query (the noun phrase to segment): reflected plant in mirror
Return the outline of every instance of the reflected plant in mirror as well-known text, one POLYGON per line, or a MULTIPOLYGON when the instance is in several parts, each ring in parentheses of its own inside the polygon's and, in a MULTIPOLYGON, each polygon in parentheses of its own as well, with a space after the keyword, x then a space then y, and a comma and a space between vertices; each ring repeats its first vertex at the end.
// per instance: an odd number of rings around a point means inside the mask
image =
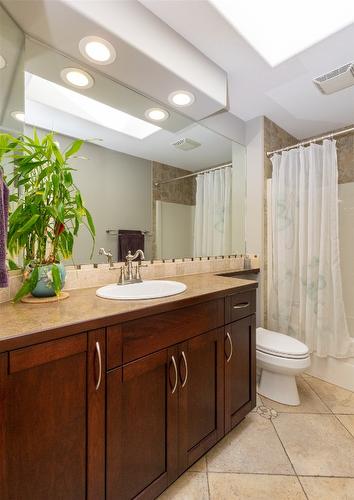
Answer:
POLYGON ((82 146, 83 140, 75 140, 61 153, 53 132, 40 139, 34 129, 33 138, 22 136, 16 138, 6 134, 1 135, 1 148, 3 152, 3 160, 6 156, 14 165, 13 173, 6 179, 8 186, 18 188, 18 192, 11 195, 11 201, 15 202, 14 210, 9 212, 9 228, 7 242, 10 257, 15 258, 23 251, 24 276, 25 280, 15 299, 16 302, 29 293, 37 297, 46 297, 59 295, 65 280, 65 269, 61 261, 72 256, 75 238, 78 234, 81 225, 86 226, 92 239, 94 249, 95 227, 90 213, 84 204, 79 190, 74 183, 70 161, 82 146))

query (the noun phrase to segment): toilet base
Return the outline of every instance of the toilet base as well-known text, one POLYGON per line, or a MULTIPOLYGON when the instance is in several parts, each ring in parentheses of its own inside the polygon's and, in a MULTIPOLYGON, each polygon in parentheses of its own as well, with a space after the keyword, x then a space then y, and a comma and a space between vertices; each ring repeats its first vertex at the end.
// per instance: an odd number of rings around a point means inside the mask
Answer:
POLYGON ((260 395, 277 402, 288 405, 294 406, 298 406, 300 403, 298 391, 295 376, 271 372, 263 368, 260 379, 258 391, 260 395))

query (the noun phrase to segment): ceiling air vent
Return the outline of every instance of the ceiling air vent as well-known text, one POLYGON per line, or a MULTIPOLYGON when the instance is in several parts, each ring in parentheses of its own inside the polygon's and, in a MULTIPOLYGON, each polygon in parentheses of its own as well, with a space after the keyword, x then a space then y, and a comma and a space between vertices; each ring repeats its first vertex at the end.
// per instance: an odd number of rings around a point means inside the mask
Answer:
POLYGON ((173 146, 177 149, 184 151, 186 151, 194 149, 200 146, 201 146, 201 144, 189 138, 183 138, 171 144, 173 146))
POLYGON ((328 95, 349 87, 354 84, 354 63, 351 62, 326 74, 321 76, 314 79, 313 82, 322 93, 328 95))

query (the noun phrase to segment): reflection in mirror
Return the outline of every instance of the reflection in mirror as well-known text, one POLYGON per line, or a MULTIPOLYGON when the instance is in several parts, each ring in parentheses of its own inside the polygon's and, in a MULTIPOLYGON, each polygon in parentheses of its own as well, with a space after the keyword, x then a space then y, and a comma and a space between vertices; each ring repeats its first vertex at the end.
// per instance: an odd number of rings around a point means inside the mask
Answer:
MULTIPOLYGON (((243 217, 245 190, 245 153, 244 148, 179 114, 138 93, 38 42, 26 39, 25 70, 26 134, 32 136, 35 128, 40 137, 53 130, 62 151, 76 137, 85 141, 77 155, 71 159, 74 179, 93 218, 96 229, 96 238, 93 262, 106 262, 105 256, 97 254, 101 247, 112 251, 114 261, 124 260, 128 250, 144 249, 147 259, 166 259, 244 253, 243 217), (90 84, 80 88, 69 82, 67 68, 79 70, 80 78, 86 75, 90 84), (208 169, 209 173, 197 174, 208 169)), ((75 264, 90 263, 91 241, 89 233, 82 228, 74 245, 73 258, 75 264)))
POLYGON ((23 132, 24 109, 24 34, 17 25, 0 5, 0 132, 7 132, 16 135, 23 132))
MULTIPOLYGON (((24 119, 24 63, 25 37, 23 32, 7 13, 0 4, 0 135, 7 134, 16 137, 23 133, 24 119)), ((13 163, 7 158, 3 148, 0 151, 0 182, 6 181, 13 171, 13 163)), ((9 196, 6 203, 3 199, 0 210, 8 211, 16 207, 11 201, 12 195, 17 193, 17 187, 11 186, 9 190, 9 196)), ((5 267, 0 270, 3 278, 0 278, 0 287, 6 286, 7 282, 7 272, 5 267)), ((17 266, 11 261, 7 260, 4 265, 15 270, 17 266)), ((5 258, 1 258, 0 267, 3 267, 6 256, 6 249, 1 248, 5 258)), ((0 232, 6 233, 6 228, 3 221, 3 228, 0 227, 0 232)), ((5 246, 4 239, 0 239, 0 245, 5 246)), ((21 255, 19 255, 16 261, 21 262, 21 255)), ((0 193, 6 191, 0 189, 0 193)), ((7 143, 7 139, 2 144, 7 143)))

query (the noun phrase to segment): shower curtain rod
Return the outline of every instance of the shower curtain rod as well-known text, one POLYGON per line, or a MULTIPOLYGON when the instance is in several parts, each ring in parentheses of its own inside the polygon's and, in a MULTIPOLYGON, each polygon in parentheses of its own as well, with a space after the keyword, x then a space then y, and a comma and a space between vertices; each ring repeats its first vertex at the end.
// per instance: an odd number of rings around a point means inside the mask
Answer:
POLYGON ((169 183, 175 181, 181 180, 187 178, 194 177, 198 175, 217 170, 232 166, 232 163, 229 163, 222 165, 215 167, 214 167, 193 173, 178 177, 159 182, 154 182, 154 186, 157 187, 163 184, 169 183))
POLYGON ((274 154, 278 153, 292 149, 302 146, 310 144, 313 142, 318 142, 327 139, 331 139, 338 136, 345 135, 349 133, 354 132, 354 126, 349 128, 348 128, 341 131, 335 132, 322 136, 316 137, 312 139, 300 142, 291 146, 290 146, 269 152, 266 153, 268 157, 274 154))

